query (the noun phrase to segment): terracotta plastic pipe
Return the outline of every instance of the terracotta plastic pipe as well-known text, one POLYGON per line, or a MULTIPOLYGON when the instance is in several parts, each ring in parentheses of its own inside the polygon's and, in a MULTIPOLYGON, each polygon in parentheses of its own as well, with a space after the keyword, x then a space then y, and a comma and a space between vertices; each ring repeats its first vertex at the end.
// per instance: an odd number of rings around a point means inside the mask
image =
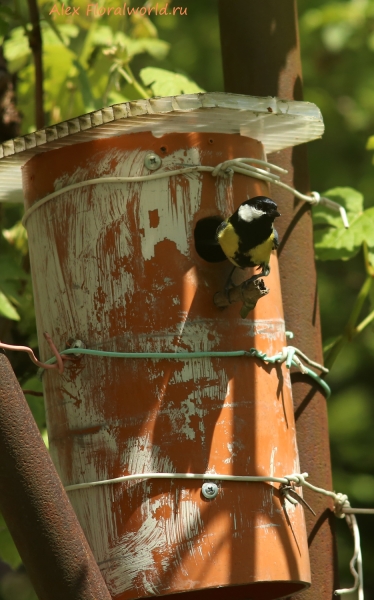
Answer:
POLYGON ((21 389, 6 356, 0 352, 0 508, 37 594, 40 600, 112 600, 89 546, 36 425, 21 389))

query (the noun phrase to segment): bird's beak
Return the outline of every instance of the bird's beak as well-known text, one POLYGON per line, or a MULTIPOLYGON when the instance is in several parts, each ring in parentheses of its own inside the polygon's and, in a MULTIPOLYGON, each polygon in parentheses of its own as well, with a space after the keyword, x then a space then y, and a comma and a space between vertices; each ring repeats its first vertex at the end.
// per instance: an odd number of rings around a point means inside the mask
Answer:
POLYGON ((277 210, 273 210, 270 212, 270 216, 276 218, 276 217, 280 217, 281 215, 277 210))

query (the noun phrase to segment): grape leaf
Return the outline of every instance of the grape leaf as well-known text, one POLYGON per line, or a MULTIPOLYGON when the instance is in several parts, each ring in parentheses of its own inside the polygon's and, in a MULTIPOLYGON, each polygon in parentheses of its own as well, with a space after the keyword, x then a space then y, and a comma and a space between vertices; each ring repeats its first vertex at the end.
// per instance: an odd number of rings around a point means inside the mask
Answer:
POLYGON ((363 243, 366 242, 369 250, 369 260, 374 266, 374 207, 363 210, 363 196, 356 190, 347 187, 345 188, 334 188, 323 195, 345 207, 350 226, 347 230, 344 226, 340 214, 322 205, 318 205, 313 209, 315 256, 319 260, 348 260, 357 254, 363 243))
POLYGON ((171 72, 163 69, 152 67, 146 67, 140 71, 140 77, 144 85, 151 87, 152 91, 155 96, 169 96, 181 94, 197 93, 205 91, 194 82, 190 80, 185 76, 178 73, 171 72))
POLYGON ((20 317, 18 313, 5 294, 0 290, 0 316, 13 320, 15 320, 19 321, 20 317))

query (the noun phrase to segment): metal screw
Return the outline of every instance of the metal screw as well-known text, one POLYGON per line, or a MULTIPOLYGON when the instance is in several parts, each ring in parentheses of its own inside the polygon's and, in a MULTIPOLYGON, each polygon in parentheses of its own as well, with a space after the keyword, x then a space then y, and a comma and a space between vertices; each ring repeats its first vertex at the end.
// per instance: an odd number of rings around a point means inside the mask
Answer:
POLYGON ((160 157, 156 154, 154 153, 150 153, 145 156, 144 163, 147 168, 152 171, 157 170, 162 165, 162 161, 160 157))
POLYGON ((218 493, 218 485, 212 482, 207 482, 202 485, 202 493, 204 497, 208 499, 212 499, 216 497, 218 493))

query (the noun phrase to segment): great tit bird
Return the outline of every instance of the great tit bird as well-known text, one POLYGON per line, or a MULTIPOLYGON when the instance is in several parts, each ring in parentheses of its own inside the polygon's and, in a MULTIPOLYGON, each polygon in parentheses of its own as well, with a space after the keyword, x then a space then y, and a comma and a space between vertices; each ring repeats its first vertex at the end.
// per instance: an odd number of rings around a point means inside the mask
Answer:
POLYGON ((272 249, 278 248, 278 235, 273 226, 275 218, 281 216, 274 201, 264 196, 257 196, 242 203, 235 212, 218 226, 216 233, 216 239, 224 253, 234 266, 225 287, 227 292, 232 282, 232 275, 236 267, 244 269, 248 267, 258 267, 262 269, 260 273, 253 276, 251 280, 268 275, 270 271, 269 262, 272 249))

